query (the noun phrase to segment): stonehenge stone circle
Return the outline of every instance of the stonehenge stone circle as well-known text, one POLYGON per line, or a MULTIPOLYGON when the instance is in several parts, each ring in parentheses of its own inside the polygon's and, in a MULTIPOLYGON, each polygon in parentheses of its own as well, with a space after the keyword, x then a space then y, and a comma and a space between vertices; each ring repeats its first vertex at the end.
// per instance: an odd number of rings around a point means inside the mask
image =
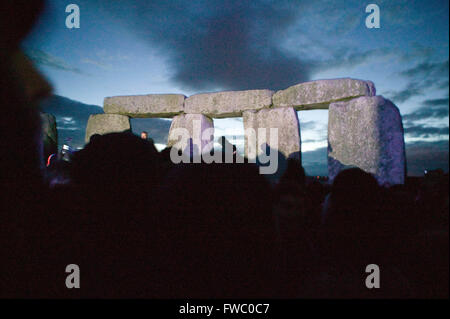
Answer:
MULTIPOLYGON (((157 94, 108 97, 104 99, 104 114, 93 115, 89 118, 86 133, 86 143, 91 135, 131 130, 129 118, 167 117, 172 119, 167 146, 174 146, 178 141, 177 128, 186 128, 195 149, 204 152, 208 151, 206 147, 213 139, 212 134, 203 137, 205 130, 210 133, 214 131, 213 118, 243 117, 244 129, 251 128, 267 128, 266 134, 270 134, 270 128, 278 129, 277 151, 285 157, 301 159, 301 139, 299 123, 296 111, 315 109, 329 109, 328 138, 328 166, 330 180, 333 180, 339 171, 349 166, 356 166, 373 174, 381 184, 403 184, 405 177, 405 157, 403 129, 401 116, 396 106, 381 96, 377 96, 374 82, 348 78, 319 80, 296 84, 286 89, 275 92, 268 89, 203 93, 186 97, 181 94, 157 94)), ((255 140, 245 136, 245 155, 259 154, 261 137, 255 140)), ((266 142, 270 145, 270 136, 266 142)))
POLYGON ((339 172, 347 166, 355 166, 373 174, 380 184, 403 184, 405 176, 405 150, 401 117, 399 110, 393 103, 380 96, 364 96, 348 101, 331 103, 329 109, 328 132, 328 160, 329 178, 331 182, 339 172))

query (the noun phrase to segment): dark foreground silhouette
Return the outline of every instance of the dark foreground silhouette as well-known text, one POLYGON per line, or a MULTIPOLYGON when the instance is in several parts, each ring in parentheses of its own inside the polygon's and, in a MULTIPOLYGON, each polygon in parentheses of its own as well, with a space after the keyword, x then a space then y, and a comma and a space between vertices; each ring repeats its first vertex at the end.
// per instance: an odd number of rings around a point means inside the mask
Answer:
POLYGON ((17 1, 0 10, 0 38, 2 49, 0 58, 1 134, 1 243, 0 297, 43 298, 75 298, 86 297, 119 298, 270 297, 274 298, 331 297, 339 298, 448 297, 448 176, 412 181, 403 186, 380 188, 372 176, 358 169, 350 169, 339 173, 331 187, 307 179, 300 163, 288 159, 285 173, 276 185, 269 184, 254 164, 171 164, 169 150, 158 153, 151 143, 129 133, 116 133, 94 137, 84 149, 74 154, 70 163, 54 161, 47 169, 43 167, 37 100, 49 92, 49 86, 41 80, 28 61, 18 53, 18 45, 39 13, 39 2, 23 3, 17 1), (378 265, 381 273, 381 288, 372 290, 366 287, 366 267, 369 263, 378 265), (78 265, 81 272, 80 289, 66 288, 66 267, 69 263, 78 265))

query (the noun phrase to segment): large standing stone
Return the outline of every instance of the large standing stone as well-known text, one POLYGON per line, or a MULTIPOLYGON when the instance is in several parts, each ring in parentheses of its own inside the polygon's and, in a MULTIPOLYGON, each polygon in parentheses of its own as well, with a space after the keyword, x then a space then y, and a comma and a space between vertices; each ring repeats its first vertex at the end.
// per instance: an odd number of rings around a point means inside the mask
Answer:
POLYGON ((181 114, 173 118, 169 133, 167 146, 171 147, 178 143, 178 148, 184 151, 188 147, 192 146, 194 154, 198 154, 208 152, 212 149, 212 144, 214 137, 214 127, 212 119, 202 114, 181 114), (182 138, 176 129, 184 129, 188 139, 191 139, 192 145, 189 145, 190 141, 182 138), (208 132, 204 131, 208 130, 208 132))
POLYGON ((173 116, 172 120, 168 135, 167 147, 171 147, 178 142, 180 138, 176 133, 176 129, 181 128, 186 128, 186 123, 185 114, 179 114, 181 115, 173 116))
POLYGON ((320 80, 302 83, 290 87, 284 90, 279 91, 274 94, 272 98, 273 102, 273 107, 293 107, 297 110, 320 109, 327 109, 330 103, 338 101, 345 100, 361 96, 371 96, 375 95, 375 87, 373 82, 347 78, 343 78, 341 79, 320 80))
POLYGON ((255 140, 246 134, 245 139, 245 155, 249 157, 249 149, 256 149, 258 155, 262 152, 261 147, 263 143, 267 143, 272 148, 278 151, 286 158, 293 158, 301 160, 301 140, 299 123, 296 111, 292 108, 263 109, 257 112, 248 111, 243 113, 244 131, 251 127, 255 130, 257 137, 256 141, 257 145, 254 145, 255 140), (278 133, 277 144, 279 145, 271 145, 270 128, 276 128, 278 133), (261 136, 258 131, 259 128, 266 128, 266 136, 261 136))
POLYGON ((184 108, 184 104, 185 96, 180 94, 150 94, 148 95, 122 96, 108 97, 104 98, 104 112, 110 114, 119 114, 139 118, 166 117, 171 117, 182 112, 184 108))
POLYGON ((209 93, 199 94, 188 97, 185 101, 185 113, 192 114, 203 114, 213 118, 240 117, 245 110, 257 110, 270 107, 272 100, 273 91, 264 89, 264 90, 229 91, 223 92, 209 93))
POLYGON ((367 172, 374 174, 380 184, 403 184, 405 177, 405 153, 403 129, 401 116, 397 107, 391 102, 381 96, 361 97, 347 101, 330 104, 328 126, 328 169, 331 182, 341 170, 347 167, 358 167, 367 172))
POLYGON ((130 131, 131 129, 129 117, 127 116, 115 114, 94 114, 89 117, 86 130, 85 142, 88 143, 92 135, 97 134, 101 134, 101 135, 109 133, 117 132, 130 131))
POLYGON ((41 121, 41 127, 43 147, 43 154, 45 159, 47 159, 49 155, 57 153, 58 142, 58 138, 56 120, 52 114, 42 112, 40 113, 41 121))

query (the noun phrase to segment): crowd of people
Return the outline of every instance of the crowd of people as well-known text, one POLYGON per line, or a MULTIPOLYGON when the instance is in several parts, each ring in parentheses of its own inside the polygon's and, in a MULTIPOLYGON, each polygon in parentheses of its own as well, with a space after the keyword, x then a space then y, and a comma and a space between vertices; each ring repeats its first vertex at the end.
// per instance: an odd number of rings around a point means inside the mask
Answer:
POLYGON ((37 98, 48 93, 48 86, 38 81, 32 66, 16 49, 39 11, 39 6, 32 2, 20 9, 20 19, 1 15, 0 23, 8 22, 8 33, 0 33, 1 45, 7 49, 0 52, 1 142, 1 243, 0 297, 89 298, 259 298, 337 298, 448 297, 448 175, 436 182, 399 185, 388 188, 380 187, 373 176, 357 168, 343 170, 330 185, 307 179, 300 163, 289 159, 286 170, 276 185, 270 184, 253 163, 172 164, 169 148, 159 153, 150 141, 128 133, 96 134, 83 149, 74 153, 69 162, 54 161, 48 168, 43 165, 38 110, 33 105, 37 98), (81 275, 80 288, 67 289, 65 268, 70 264, 78 265, 81 275), (381 287, 368 289, 366 267, 371 264, 379 265, 381 287))
POLYGON ((104 135, 94 135, 84 149, 74 153, 70 161, 55 161, 43 171, 43 179, 23 201, 22 213, 16 221, 22 237, 14 248, 15 264, 8 265, 16 276, 10 292, 32 297, 190 298, 233 297, 305 298, 440 297, 448 295, 448 181, 443 178, 436 184, 397 185, 390 188, 380 187, 372 175, 356 168, 343 170, 330 185, 307 179, 300 163, 290 159, 281 179, 274 186, 260 173, 256 164, 245 163, 209 164, 172 164, 169 148, 159 153, 151 141, 129 133, 112 133, 104 135), (82 276, 81 289, 66 289, 64 268, 69 264, 79 265, 82 276), (379 265, 382 285, 378 290, 366 287, 366 267, 371 264, 379 265))

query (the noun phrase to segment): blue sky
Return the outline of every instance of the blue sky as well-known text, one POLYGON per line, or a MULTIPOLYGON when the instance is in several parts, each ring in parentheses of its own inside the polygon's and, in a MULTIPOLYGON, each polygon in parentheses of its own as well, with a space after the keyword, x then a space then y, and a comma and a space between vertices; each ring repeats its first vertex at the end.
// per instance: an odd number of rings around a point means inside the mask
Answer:
MULTIPOLYGON (((24 49, 52 84, 56 94, 85 103, 101 106, 105 96, 158 93, 181 93, 187 96, 197 93, 214 91, 267 88, 277 90, 305 81, 327 78, 349 77, 370 80, 375 83, 378 94, 390 99, 398 106, 403 116, 407 145, 446 148, 448 161, 448 62, 449 56, 448 1, 406 1, 400 0, 378 1, 270 1, 266 0, 244 1, 111 1, 99 0, 70 2, 54 0, 47 1, 46 8, 38 23, 23 45, 24 49), (370 3, 375 3, 380 7, 381 29, 368 29, 365 25, 366 14, 365 7, 370 3), (66 7, 71 2, 80 7, 80 29, 69 29, 65 27, 66 7)), ((326 139, 328 111, 299 111, 302 139, 302 152, 316 151, 326 146, 326 139)), ((243 132, 242 122, 239 118, 215 121, 217 137, 230 128, 238 135, 243 132)))

